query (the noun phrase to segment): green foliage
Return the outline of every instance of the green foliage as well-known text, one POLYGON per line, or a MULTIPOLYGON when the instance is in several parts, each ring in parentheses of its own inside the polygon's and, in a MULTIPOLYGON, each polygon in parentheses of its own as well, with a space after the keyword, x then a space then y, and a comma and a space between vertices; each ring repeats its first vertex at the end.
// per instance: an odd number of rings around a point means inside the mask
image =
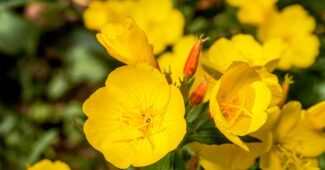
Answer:
POLYGON ((0 45, 0 51, 3 53, 13 55, 32 55, 35 51, 37 46, 39 35, 38 29, 33 25, 16 14, 10 11, 6 10, 0 10, 0 40, 1 38, 0 45))

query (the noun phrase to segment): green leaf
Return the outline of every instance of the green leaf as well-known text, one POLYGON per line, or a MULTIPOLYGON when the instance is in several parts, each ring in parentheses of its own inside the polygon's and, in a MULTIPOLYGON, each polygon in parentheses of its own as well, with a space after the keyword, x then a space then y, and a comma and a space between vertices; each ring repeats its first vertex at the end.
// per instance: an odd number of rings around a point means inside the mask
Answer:
POLYGON ((30 0, 7 0, 0 2, 0 10, 4 10, 10 8, 22 6, 30 2, 30 0))
POLYGON ((195 142, 197 142, 207 144, 216 144, 231 143, 225 136, 216 129, 205 129, 207 130, 202 130, 194 133, 187 136, 186 137, 186 143, 195 142))
POLYGON ((183 152, 180 150, 175 150, 177 151, 173 151, 168 154, 163 158, 154 164, 150 165, 146 167, 140 168, 142 170, 185 170, 185 163, 183 159, 181 153, 183 152))
POLYGON ((173 167, 171 163, 175 153, 173 152, 171 152, 168 154, 160 160, 157 162, 153 164, 146 167, 141 168, 141 170, 162 170, 166 169, 171 170, 173 169, 173 167))
POLYGON ((32 151, 28 159, 29 164, 30 163, 33 163, 37 161, 42 153, 54 142, 58 135, 57 131, 55 130, 51 130, 46 132, 41 136, 41 138, 34 143, 33 147, 31 151, 32 151))
POLYGON ((208 103, 204 103, 202 104, 201 104, 192 108, 191 109, 187 114, 186 118, 187 122, 191 123, 196 119, 202 114, 206 113, 209 105, 208 103))
POLYGON ((28 115, 34 120, 38 122, 43 122, 50 119, 52 117, 53 117, 54 110, 53 105, 52 105, 48 103, 42 102, 36 102, 32 104, 28 111, 28 115))
POLYGON ((325 169, 325 151, 323 154, 318 157, 319 167, 321 170, 325 169))
POLYGON ((95 83, 101 81, 106 77, 109 70, 98 58, 97 59, 95 54, 94 54, 89 50, 80 45, 81 46, 76 46, 68 50, 66 54, 67 62, 69 66, 68 70, 68 74, 72 82, 76 83, 85 82, 95 83))
POLYGON ((15 55, 26 52, 29 55, 33 55, 36 50, 36 48, 38 44, 39 30, 36 29, 36 27, 19 16, 11 12, 4 10, 0 10, 0 51, 6 54, 13 55, 15 55))
POLYGON ((52 99, 57 99, 63 96, 66 91, 68 90, 69 84, 65 76, 61 73, 57 73, 59 74, 55 74, 55 75, 50 81, 47 88, 47 95, 52 99))
MULTIPOLYGON (((184 143, 197 142, 207 144, 216 144, 233 143, 228 139, 216 128, 207 128, 209 129, 204 129, 193 133, 186 136, 186 139, 184 143)), ((239 137, 245 142, 260 142, 260 140, 256 138, 249 136, 242 136, 244 137, 239 137)))
POLYGON ((213 66, 209 66, 208 64, 204 64, 202 65, 204 70, 208 73, 209 73, 209 75, 213 77, 213 78, 217 80, 220 79, 221 75, 222 77, 222 73, 213 68, 213 66))

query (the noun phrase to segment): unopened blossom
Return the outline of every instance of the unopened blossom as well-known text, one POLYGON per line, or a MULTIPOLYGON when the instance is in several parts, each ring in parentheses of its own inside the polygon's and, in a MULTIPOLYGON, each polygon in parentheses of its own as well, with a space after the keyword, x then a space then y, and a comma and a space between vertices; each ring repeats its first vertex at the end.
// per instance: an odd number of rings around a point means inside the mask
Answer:
POLYGON ((193 77, 197 70, 197 68, 199 64, 199 60, 201 52, 202 45, 203 41, 204 43, 208 38, 203 39, 203 35, 201 35, 201 36, 195 43, 191 49, 191 50, 188 56, 185 64, 183 69, 183 73, 185 77, 193 77))
POLYGON ((199 83, 194 89, 190 96, 190 101, 191 105, 199 105, 203 100, 205 96, 208 89, 208 80, 205 79, 199 83))
POLYGON ((145 33, 141 30, 132 18, 126 18, 118 22, 108 23, 101 27, 101 31, 97 34, 97 38, 100 43, 104 46, 111 56, 124 63, 130 65, 134 65, 140 63, 146 63, 154 67, 157 67, 157 63, 152 51, 145 33))

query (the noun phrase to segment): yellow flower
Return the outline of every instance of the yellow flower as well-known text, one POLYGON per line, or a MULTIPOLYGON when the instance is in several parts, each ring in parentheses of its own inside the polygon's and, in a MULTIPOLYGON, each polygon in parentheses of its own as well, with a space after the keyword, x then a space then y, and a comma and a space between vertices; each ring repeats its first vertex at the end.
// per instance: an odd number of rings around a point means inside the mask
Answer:
POLYGON ((134 65, 140 63, 146 63, 154 67, 157 67, 157 64, 151 48, 148 42, 147 38, 145 34, 136 24, 132 18, 127 18, 119 22, 115 22, 104 25, 101 29, 101 33, 96 34, 99 41, 107 50, 113 57, 126 64, 130 65, 134 65))
POLYGON ((83 15, 85 26, 89 29, 99 31, 102 26, 109 22, 117 22, 122 19, 129 16, 128 13, 131 13, 136 6, 136 5, 135 1, 115 1, 117 0, 103 1, 95 0, 90 3, 88 8, 84 11, 83 15))
POLYGON ((70 170, 69 166, 63 162, 59 161, 57 161, 53 162, 47 159, 43 159, 45 160, 42 160, 38 162, 31 166, 28 165, 27 168, 27 170, 70 170))
POLYGON ((214 87, 210 96, 210 112, 218 129, 230 140, 237 145, 248 151, 249 150, 246 144, 238 137, 243 136, 258 130, 265 122, 268 114, 265 111, 271 103, 271 92, 267 85, 262 81, 260 76, 256 71, 256 69, 252 68, 247 64, 242 62, 236 62, 226 71, 214 87))
POLYGON ((271 90, 272 94, 272 100, 271 105, 274 105, 280 102, 282 95, 282 91, 277 78, 275 75, 269 73, 274 69, 279 58, 283 54, 284 46, 279 39, 273 39, 267 42, 263 45, 259 44, 251 35, 239 34, 234 36, 231 40, 224 38, 218 40, 209 48, 208 53, 206 59, 203 63, 209 67, 214 69, 218 72, 225 73, 226 71, 233 62, 240 61, 247 63, 251 67, 256 67, 256 71, 259 73, 262 80, 271 90))
POLYGON ((240 22, 246 24, 256 25, 260 25, 267 21, 268 18, 276 11, 275 6, 277 0, 227 0, 228 3, 233 6, 238 7, 239 7, 239 12, 238 10, 237 16, 240 22))
POLYGON ((312 107, 306 111, 301 109, 301 104, 298 102, 290 102, 283 107, 283 108, 273 130, 273 144, 271 150, 264 155, 261 156, 260 165, 263 169, 270 169, 284 170, 291 169, 295 170, 302 169, 318 169, 316 157, 325 151, 325 133, 323 130, 325 126, 325 102, 322 102, 312 107))
POLYGON ((251 67, 258 66, 264 66, 271 62, 280 58, 283 52, 284 47, 280 40, 276 39, 271 40, 262 45, 257 42, 251 35, 239 34, 234 36, 229 40, 225 38, 222 38, 213 43, 213 45, 209 48, 208 53, 207 59, 209 63, 207 64, 214 68, 223 74, 234 61, 242 61, 248 63, 251 67))
POLYGON ((319 52, 319 42, 318 38, 311 33, 314 31, 316 24, 314 18, 309 15, 301 6, 297 5, 293 5, 285 8, 281 12, 276 14, 271 17, 262 25, 258 29, 258 34, 260 39, 265 42, 269 40, 274 38, 278 38, 282 40, 287 46, 285 51, 280 60, 278 67, 284 70, 290 69, 291 67, 306 68, 313 64, 319 52))
POLYGON ((255 161, 258 157, 266 152, 271 148, 272 144, 272 134, 270 130, 274 125, 274 123, 278 116, 280 111, 278 107, 273 107, 267 110, 268 116, 267 121, 258 131, 248 135, 255 137, 261 141, 257 142, 246 143, 250 151, 248 152, 237 146, 233 144, 209 145, 194 143, 190 144, 191 149, 193 149, 198 156, 199 160, 199 164, 206 170, 246 170, 253 165, 255 161))
POLYGON ((185 24, 184 18, 180 11, 176 10, 173 6, 172 0, 158 0, 154 1, 150 0, 127 0, 123 1, 107 1, 101 2, 97 1, 93 1, 89 7, 84 13, 85 24, 87 28, 95 30, 99 30, 101 26, 108 22, 116 21, 126 16, 132 16, 143 31, 147 34, 149 41, 154 47, 154 53, 157 54, 163 51, 167 46, 172 44, 180 38, 183 33, 183 29, 185 24))
POLYGON ((99 89, 86 100, 83 106, 83 111, 89 117, 84 126, 84 130, 87 139, 92 146, 104 154, 106 160, 119 168, 125 169, 131 165, 136 167, 149 165, 157 161, 173 150, 179 145, 185 134, 186 130, 186 123, 184 117, 185 108, 183 99, 179 89, 167 83, 165 76, 156 69, 146 64, 139 64, 134 66, 123 66, 113 71, 108 77, 105 87, 99 89))

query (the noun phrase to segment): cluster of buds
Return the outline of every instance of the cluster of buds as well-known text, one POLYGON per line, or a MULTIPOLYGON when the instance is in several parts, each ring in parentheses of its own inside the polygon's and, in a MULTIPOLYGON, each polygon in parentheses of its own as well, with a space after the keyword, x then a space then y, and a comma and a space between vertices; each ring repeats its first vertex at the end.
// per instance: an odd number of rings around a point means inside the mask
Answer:
MULTIPOLYGON (((206 37, 208 38, 203 38, 203 35, 201 35, 192 48, 185 64, 184 68, 183 73, 186 78, 192 78, 196 72, 198 66, 200 54, 201 52, 202 44, 210 38, 206 37)), ((190 104, 193 106, 198 105, 202 102, 205 95, 207 91, 208 86, 208 82, 206 78, 205 77, 203 81, 199 83, 199 85, 195 88, 190 96, 190 104)))

